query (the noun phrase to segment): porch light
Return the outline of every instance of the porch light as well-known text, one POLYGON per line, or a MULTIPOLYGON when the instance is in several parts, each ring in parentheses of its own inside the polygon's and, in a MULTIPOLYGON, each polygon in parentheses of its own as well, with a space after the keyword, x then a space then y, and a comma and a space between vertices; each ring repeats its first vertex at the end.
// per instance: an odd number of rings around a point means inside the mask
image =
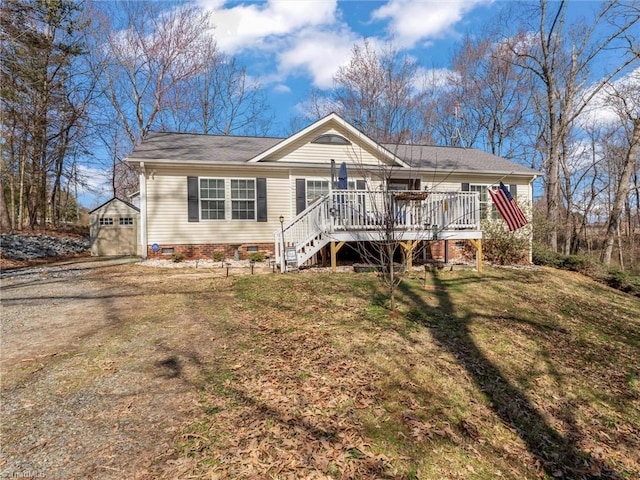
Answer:
POLYGON ((284 252, 284 230, 283 226, 284 220, 284 216, 280 214, 279 219, 281 226, 281 237, 283 250, 284 252))
POLYGON ((284 216, 280 214, 279 219, 281 226, 281 243, 280 260, 281 272, 284 273, 286 267, 285 263, 284 254, 285 247, 284 234, 284 230, 283 226, 284 220, 284 216))

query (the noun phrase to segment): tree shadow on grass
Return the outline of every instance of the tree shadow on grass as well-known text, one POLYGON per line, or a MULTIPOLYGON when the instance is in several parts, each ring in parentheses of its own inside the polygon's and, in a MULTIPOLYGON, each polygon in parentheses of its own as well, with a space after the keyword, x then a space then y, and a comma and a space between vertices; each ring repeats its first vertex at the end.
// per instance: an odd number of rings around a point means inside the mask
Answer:
POLYGON ((497 366, 485 355, 474 341, 470 327, 476 316, 471 312, 463 316, 456 315, 452 298, 447 289, 452 286, 438 277, 437 272, 432 272, 432 279, 435 287, 434 293, 438 303, 435 308, 424 301, 420 292, 406 282, 401 283, 400 290, 420 313, 413 318, 427 328, 436 342, 454 356, 487 398, 490 407, 506 426, 515 430, 526 445, 528 450, 540 463, 548 477, 560 477, 578 480, 605 479, 623 479, 613 468, 576 447, 576 440, 580 438, 580 433, 571 418, 564 417, 570 425, 569 433, 566 437, 547 423, 543 416, 521 391, 505 377, 497 366))

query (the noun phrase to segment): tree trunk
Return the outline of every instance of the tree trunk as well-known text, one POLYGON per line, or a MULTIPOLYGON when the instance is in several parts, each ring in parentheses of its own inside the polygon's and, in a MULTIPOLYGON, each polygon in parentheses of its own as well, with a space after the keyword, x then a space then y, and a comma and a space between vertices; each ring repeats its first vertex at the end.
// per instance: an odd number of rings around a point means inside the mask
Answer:
POLYGON ((389 265, 389 284, 390 306, 390 311, 395 312, 395 280, 395 271, 394 260, 395 248, 389 242, 387 253, 387 258, 389 265))
POLYGON ((629 191, 631 176, 640 147, 640 118, 636 118, 633 123, 633 130, 629 149, 626 156, 623 170, 619 179, 615 193, 613 205, 607 223, 605 238, 601 259, 606 266, 610 268, 615 236, 618 231, 624 205, 629 191))
POLYGON ((7 207, 4 190, 4 180, 0 184, 0 231, 3 232, 10 230, 11 225, 8 213, 7 207))

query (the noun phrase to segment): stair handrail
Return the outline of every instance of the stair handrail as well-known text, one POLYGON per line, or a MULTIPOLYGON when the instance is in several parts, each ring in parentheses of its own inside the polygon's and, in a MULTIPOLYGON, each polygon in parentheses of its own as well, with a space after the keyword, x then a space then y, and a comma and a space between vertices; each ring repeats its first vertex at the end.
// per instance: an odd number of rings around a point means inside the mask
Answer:
POLYGON ((285 266, 284 257, 284 251, 287 246, 296 246, 296 249, 300 248, 301 242, 306 241, 313 233, 318 234, 322 232, 330 230, 331 226, 329 207, 328 209, 330 194, 325 194, 316 200, 287 223, 282 225, 280 229, 274 231, 275 243, 275 256, 281 267, 281 271, 284 271, 285 266))

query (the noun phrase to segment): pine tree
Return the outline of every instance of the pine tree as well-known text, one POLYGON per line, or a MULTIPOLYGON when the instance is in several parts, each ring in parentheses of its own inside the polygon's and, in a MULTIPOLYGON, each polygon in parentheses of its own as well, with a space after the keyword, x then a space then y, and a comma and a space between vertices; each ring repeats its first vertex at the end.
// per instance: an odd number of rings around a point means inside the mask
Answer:
POLYGON ((2 166, 3 192, 9 212, 8 217, 13 228, 21 228, 25 225, 44 224, 48 218, 56 221, 59 192, 65 164, 69 159, 74 132, 82 125, 84 103, 75 96, 77 78, 74 71, 74 60, 84 53, 80 35, 85 26, 80 20, 80 5, 73 0, 5 0, 0 11, 0 33, 3 45, 0 60, 0 97, 2 109, 2 166))

